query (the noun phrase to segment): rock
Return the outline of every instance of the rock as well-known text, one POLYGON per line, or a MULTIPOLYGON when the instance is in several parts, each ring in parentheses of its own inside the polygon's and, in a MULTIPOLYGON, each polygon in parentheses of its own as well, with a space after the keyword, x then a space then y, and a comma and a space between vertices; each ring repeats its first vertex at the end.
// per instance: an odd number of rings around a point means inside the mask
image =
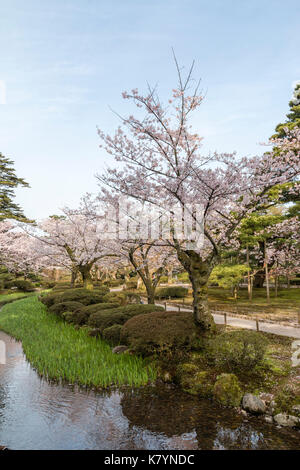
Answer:
POLYGON ((265 402, 266 405, 270 405, 270 404, 273 400, 274 399, 274 395, 270 393, 261 393, 260 392, 259 397, 263 402, 265 402))
POLYGON ((265 416, 265 420, 266 422, 271 424, 272 422, 273 424, 273 420, 272 416, 265 416))
POLYGON ((233 374, 224 373, 218 376, 213 388, 213 395, 216 401, 223 405, 227 406, 238 407, 240 404, 242 396, 242 391, 241 391, 237 377, 233 374))
POLYGON ((117 346, 112 349, 112 353, 117 354, 121 354, 127 351, 128 349, 128 347, 124 345, 121 345, 117 346))
POLYGON ((167 371, 163 373, 162 378, 163 382, 167 383, 171 383, 172 382, 172 378, 171 374, 167 371))
POLYGON ((295 415, 300 417, 300 404, 296 405, 295 404, 292 408, 292 410, 295 415))
POLYGON ((242 407, 247 411, 254 414, 264 414, 266 411, 266 406, 264 402, 258 397, 252 394, 248 393, 244 395, 242 402, 242 407))
POLYGON ((295 416, 289 415, 285 413, 280 413, 274 416, 274 418, 275 424, 286 427, 293 427, 300 426, 300 418, 299 418, 295 416))

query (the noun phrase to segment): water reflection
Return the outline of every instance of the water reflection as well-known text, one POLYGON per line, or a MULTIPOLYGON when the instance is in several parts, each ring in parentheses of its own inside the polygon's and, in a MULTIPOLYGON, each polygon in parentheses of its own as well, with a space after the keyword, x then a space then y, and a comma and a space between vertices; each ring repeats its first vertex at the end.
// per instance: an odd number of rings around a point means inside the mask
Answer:
POLYGON ((122 392, 112 391, 98 394, 69 386, 56 385, 40 379, 24 358, 21 345, 0 331, 0 340, 6 341, 7 353, 7 365, 0 365, 0 444, 13 449, 185 449, 298 449, 300 434, 296 431, 277 429, 255 419, 246 421, 231 410, 225 410, 203 400, 188 396, 173 388, 147 388, 122 392))

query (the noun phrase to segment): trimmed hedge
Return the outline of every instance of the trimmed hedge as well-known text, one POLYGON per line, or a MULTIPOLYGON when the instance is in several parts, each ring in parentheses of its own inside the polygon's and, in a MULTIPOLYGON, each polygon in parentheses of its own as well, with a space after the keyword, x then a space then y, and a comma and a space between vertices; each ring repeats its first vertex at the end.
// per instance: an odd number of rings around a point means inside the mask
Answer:
POLYGON ((127 345, 136 352, 145 355, 150 355, 157 351, 172 350, 177 348, 189 350, 193 348, 197 347, 200 334, 200 329, 195 325, 192 312, 165 311, 161 312, 156 311, 142 315, 138 315, 128 320, 124 325, 121 332, 121 343, 127 345))
POLYGON ((120 342, 120 337, 122 326, 123 325, 115 324, 103 330, 102 338, 108 342, 113 345, 118 345, 120 342))
POLYGON ((103 298, 103 302, 116 303, 117 303, 120 305, 126 305, 128 302, 128 298, 126 293, 122 292, 110 292, 106 294, 105 294, 103 298))
POLYGON ((84 305, 89 305, 99 303, 103 301, 104 296, 108 293, 109 289, 107 287, 103 287, 96 290, 91 291, 83 288, 73 289, 69 289, 63 292, 58 291, 42 297, 41 300, 48 308, 55 303, 59 303, 69 301, 75 301, 79 302, 84 305))
POLYGON ((119 307, 119 304, 113 303, 97 303, 99 304, 94 304, 87 306, 83 306, 81 303, 81 308, 79 308, 66 318, 66 321, 72 323, 79 325, 83 325, 87 323, 91 314, 104 310, 106 310, 119 307))
POLYGON ((157 289, 156 294, 156 298, 170 298, 168 297, 175 298, 184 298, 188 293, 188 289, 184 287, 178 286, 172 286, 170 287, 164 287, 157 289))
POLYGON ((142 305, 136 304, 132 304, 120 307, 95 313, 91 315, 88 321, 88 325, 94 328, 98 328, 102 331, 106 328, 116 324, 123 325, 128 320, 134 316, 144 314, 156 311, 164 311, 163 307, 160 307, 153 304, 142 305))
POLYGON ((76 301, 64 301, 66 302, 56 303, 49 308, 48 311, 53 314, 57 315, 62 318, 62 314, 67 311, 72 312, 74 312, 84 306, 80 303, 76 301))
POLYGON ((6 287, 8 288, 15 287, 19 290, 25 292, 33 292, 35 289, 34 285, 29 281, 28 280, 16 279, 6 283, 6 287))

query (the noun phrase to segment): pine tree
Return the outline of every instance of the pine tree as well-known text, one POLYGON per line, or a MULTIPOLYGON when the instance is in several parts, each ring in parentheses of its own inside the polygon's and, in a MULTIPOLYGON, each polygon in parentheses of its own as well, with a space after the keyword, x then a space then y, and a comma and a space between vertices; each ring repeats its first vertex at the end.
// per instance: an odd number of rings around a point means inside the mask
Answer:
POLYGON ((298 82, 295 87, 293 94, 293 97, 289 103, 290 111, 287 115, 287 119, 285 123, 281 123, 277 125, 276 129, 276 133, 271 137, 276 138, 286 137, 286 133, 285 128, 291 129, 296 126, 300 127, 300 82, 298 82))
POLYGON ((30 221, 25 217, 25 216, 20 206, 13 201, 15 194, 15 188, 19 186, 28 187, 30 186, 24 179, 17 177, 13 164, 15 163, 8 158, 6 158, 0 151, 0 221, 7 219, 14 219, 26 222, 30 221))

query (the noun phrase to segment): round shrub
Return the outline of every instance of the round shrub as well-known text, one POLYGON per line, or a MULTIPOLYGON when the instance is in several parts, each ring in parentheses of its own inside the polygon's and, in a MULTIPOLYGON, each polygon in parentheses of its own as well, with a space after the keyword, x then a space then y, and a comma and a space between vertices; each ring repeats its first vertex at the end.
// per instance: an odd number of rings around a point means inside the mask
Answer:
POLYGON ((125 285, 126 287, 126 289, 136 289, 137 287, 137 281, 135 280, 130 280, 128 281, 127 281, 125 285))
POLYGON ((7 282, 7 288, 15 287, 19 290, 25 292, 32 292, 35 290, 34 286, 30 281, 26 280, 17 279, 12 281, 11 280, 8 284, 7 282))
POLYGON ((87 289, 82 288, 74 289, 69 289, 61 293, 57 293, 56 299, 54 299, 54 303, 62 302, 67 301, 77 301, 85 305, 89 305, 99 303, 103 301, 103 298, 109 289, 105 287, 97 289, 91 291, 87 289))
POLYGON ((120 305, 126 305, 128 302, 128 297, 127 293, 121 292, 110 292, 106 294, 105 294, 103 298, 103 302, 116 303, 117 303, 120 305))
POLYGON ((64 301, 66 302, 56 303, 54 304, 47 310, 51 313, 59 316, 62 317, 62 314, 67 311, 72 312, 73 312, 79 309, 83 306, 81 303, 74 301, 64 301))
POLYGON ((199 329, 194 322, 192 312, 173 312, 165 311, 161 312, 157 312, 137 316, 127 321, 123 327, 121 333, 121 342, 128 345, 138 353, 148 355, 160 350, 171 349, 191 349, 197 345, 197 340, 200 335, 199 329))
POLYGON ((91 315, 87 324, 91 327, 98 328, 102 331, 106 328, 116 324, 122 325, 128 321, 131 318, 137 315, 145 314, 151 312, 156 311, 163 310, 163 307, 159 307, 154 305, 149 304, 143 305, 135 304, 131 304, 125 306, 97 312, 91 315))
POLYGON ((159 298, 170 298, 168 297, 175 298, 184 298, 188 293, 188 289, 184 287, 178 286, 173 286, 169 287, 165 287, 159 288, 156 292, 156 297, 159 298))
POLYGON ((209 358, 216 366, 229 371, 242 370, 248 372, 263 361, 268 342, 261 334, 253 331, 242 330, 242 331, 225 332, 215 337, 210 343, 208 353, 209 358))
POLYGON ((88 323, 89 318, 91 314, 104 310, 107 310, 113 308, 119 307, 119 305, 118 304, 108 303, 97 303, 99 304, 94 304, 87 306, 83 306, 74 312, 72 316, 68 321, 78 325, 83 325, 88 323))
POLYGON ((49 308, 51 306, 56 302, 60 295, 60 293, 52 293, 45 295, 41 295, 39 299, 41 302, 49 308))
POLYGON ((120 342, 120 335, 122 327, 122 325, 115 324, 105 329, 104 328, 102 335, 103 339, 113 345, 118 345, 120 342))

